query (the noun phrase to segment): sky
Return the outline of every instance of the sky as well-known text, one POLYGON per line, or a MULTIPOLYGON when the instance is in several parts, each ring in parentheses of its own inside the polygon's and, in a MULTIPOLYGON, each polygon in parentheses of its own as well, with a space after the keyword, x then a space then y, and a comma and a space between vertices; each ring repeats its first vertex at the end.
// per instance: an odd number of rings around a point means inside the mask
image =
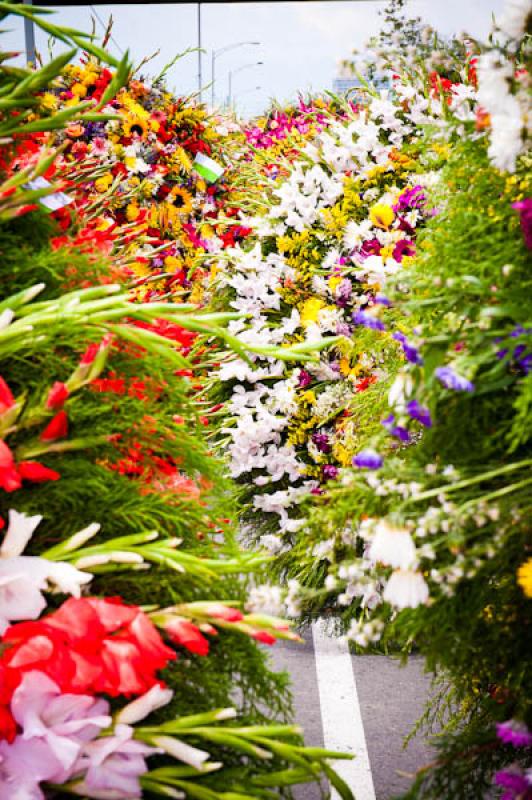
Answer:
MULTIPOLYGON (((354 49, 362 50, 369 37, 378 32, 381 22, 378 12, 386 5, 385 0, 324 1, 300 2, 208 3, 201 6, 202 47, 207 51, 202 55, 203 87, 211 82, 212 51, 246 41, 260 44, 245 44, 217 56, 215 74, 216 102, 221 103, 227 97, 230 71, 234 102, 241 113, 249 116, 259 113, 273 97, 281 101, 296 97, 298 91, 331 89, 339 61, 349 57, 354 49)), ((116 55, 129 48, 135 65, 158 50, 158 54, 142 70, 142 74, 154 76, 177 54, 197 45, 197 3, 180 4, 90 5, 56 9, 56 23, 91 31, 91 17, 95 19, 97 30, 101 32, 112 13, 114 24, 109 50, 116 55)), ((446 35, 466 30, 477 38, 485 38, 490 28, 492 14, 500 13, 504 0, 410 0, 407 10, 446 35)), ((180 95, 188 95, 198 89, 198 55, 193 52, 177 62, 168 73, 168 86, 180 95)), ((10 25, 12 32, 2 35, 1 50, 24 49, 23 25, 17 21, 10 25)), ((46 36, 36 33, 37 47, 44 55, 48 49, 46 36)), ((211 89, 205 89, 204 99, 211 101, 211 89)))

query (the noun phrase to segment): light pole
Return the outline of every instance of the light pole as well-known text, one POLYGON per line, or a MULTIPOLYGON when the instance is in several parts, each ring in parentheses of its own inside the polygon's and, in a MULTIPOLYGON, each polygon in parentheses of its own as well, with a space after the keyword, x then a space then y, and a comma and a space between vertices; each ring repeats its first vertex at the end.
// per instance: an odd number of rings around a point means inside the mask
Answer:
POLYGON ((212 49, 211 64, 211 105, 214 109, 215 97, 215 71, 216 59, 221 55, 229 51, 242 46, 250 45, 259 46, 261 43, 257 41, 243 41, 224 46, 216 50, 212 49))
POLYGON ((229 71, 228 78, 228 100, 227 105, 229 109, 232 101, 232 84, 233 76, 246 69, 255 67, 263 65, 264 62, 259 61, 257 62, 253 62, 243 65, 237 69, 229 71))

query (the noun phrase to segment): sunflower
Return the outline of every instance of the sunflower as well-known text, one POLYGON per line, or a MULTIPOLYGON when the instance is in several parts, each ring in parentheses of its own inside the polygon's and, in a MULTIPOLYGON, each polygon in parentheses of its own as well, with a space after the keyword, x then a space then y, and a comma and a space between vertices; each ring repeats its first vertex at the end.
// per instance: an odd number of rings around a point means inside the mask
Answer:
POLYGON ((173 207, 177 209, 180 214, 185 215, 190 213, 193 208, 193 198, 190 192, 189 192, 183 187, 174 186, 167 198, 167 201, 171 203, 173 207))
POLYGON ((132 116, 125 119, 123 123, 123 136, 129 138, 135 135, 142 138, 149 132, 149 124, 147 120, 137 116, 132 116))

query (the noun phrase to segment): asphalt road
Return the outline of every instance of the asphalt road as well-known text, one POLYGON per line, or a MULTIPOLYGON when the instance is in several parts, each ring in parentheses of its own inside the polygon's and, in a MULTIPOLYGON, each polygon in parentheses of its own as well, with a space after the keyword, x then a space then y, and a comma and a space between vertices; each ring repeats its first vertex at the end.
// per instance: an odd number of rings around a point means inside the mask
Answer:
MULTIPOLYGON (((352 736, 364 750, 359 756, 364 762, 364 752, 369 762, 369 786, 352 775, 348 782, 358 800, 392 800, 408 789, 415 770, 431 761, 433 754, 429 744, 418 734, 404 750, 403 741, 422 712, 430 690, 430 676, 424 675, 423 660, 413 656, 404 668, 395 659, 384 656, 338 656, 343 662, 344 672, 338 673, 330 662, 321 668, 319 682, 316 667, 316 655, 311 628, 302 632, 306 643, 302 645, 280 641, 271 651, 274 668, 287 670, 292 678, 296 721, 304 727, 306 744, 318 746, 330 745, 332 734, 334 745, 352 736), (341 684, 350 659, 353 671, 355 695, 341 684)), ((320 800, 319 790, 311 784, 297 788, 297 800, 320 800)))

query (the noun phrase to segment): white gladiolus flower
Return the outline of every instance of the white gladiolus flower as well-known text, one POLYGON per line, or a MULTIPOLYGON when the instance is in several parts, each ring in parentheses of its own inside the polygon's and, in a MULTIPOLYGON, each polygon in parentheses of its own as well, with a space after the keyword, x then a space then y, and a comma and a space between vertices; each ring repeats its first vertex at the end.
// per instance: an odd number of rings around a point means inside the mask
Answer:
POLYGON ((0 558, 10 558, 21 555, 37 527, 43 519, 42 515, 29 516, 10 508, 9 513, 9 523, 8 528, 0 548, 0 558))
POLYGON ((429 597, 429 591, 428 586, 421 573, 409 570, 400 569, 393 572, 388 581, 384 589, 383 596, 384 600, 400 610, 407 608, 417 608, 418 606, 426 603, 429 597))
POLYGON ((157 684, 141 696, 129 703, 120 710, 116 716, 116 722, 123 724, 133 725, 146 717, 154 711, 168 704, 172 699, 174 692, 167 688, 163 688, 157 684))
POLYGON ((199 771, 201 771, 204 763, 211 755, 207 752, 191 746, 174 737, 166 736, 154 736, 152 741, 155 746, 159 747, 170 755, 194 768, 199 771))
POLYGON ((391 526, 386 520, 380 520, 376 527, 375 533, 369 549, 369 558, 375 563, 380 562, 388 566, 406 569, 414 564, 416 559, 416 549, 410 533, 406 529, 391 526))

